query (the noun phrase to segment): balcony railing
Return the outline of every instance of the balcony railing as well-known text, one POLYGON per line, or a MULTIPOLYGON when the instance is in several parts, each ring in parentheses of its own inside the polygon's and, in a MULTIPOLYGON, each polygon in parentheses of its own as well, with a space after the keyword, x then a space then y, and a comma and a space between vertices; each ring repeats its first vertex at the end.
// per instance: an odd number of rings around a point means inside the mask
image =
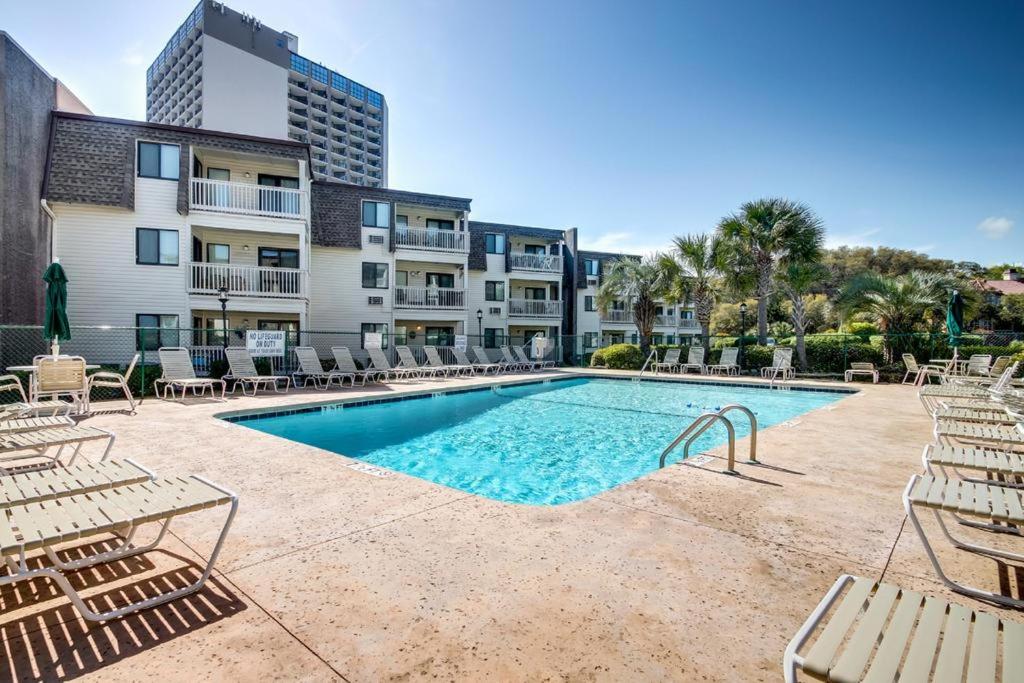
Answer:
POLYGON ((394 308, 399 309, 463 310, 466 308, 466 290, 455 288, 421 287, 396 287, 394 291, 394 308))
POLYGON ((691 319, 680 319, 679 321, 678 328, 681 330, 700 330, 700 323, 695 319, 689 318, 691 319))
POLYGON ((307 297, 307 271, 300 269, 203 263, 190 263, 190 293, 216 295, 222 287, 227 287, 229 296, 249 296, 271 298, 300 299, 307 297))
POLYGON ((562 257, 559 255, 553 255, 526 253, 519 252, 510 252, 510 264, 512 269, 519 270, 534 271, 550 273, 562 273, 562 257))
POLYGON ((508 313, 509 317, 561 317, 562 313, 562 302, 549 300, 508 299, 508 313))
POLYGON ((468 244, 467 233, 459 231, 406 227, 397 227, 395 233, 395 246, 399 248, 448 252, 468 252, 468 244))
POLYGON ((655 326, 669 326, 674 327, 677 322, 677 317, 674 315, 655 315, 655 326))
POLYGON ((615 309, 611 309, 601 313, 601 319, 603 322, 626 323, 633 323, 633 318, 632 311, 615 309))
POLYGON ((298 189, 271 187, 254 184, 196 178, 191 178, 191 209, 249 215, 299 219, 304 218, 306 214, 306 191, 298 189))

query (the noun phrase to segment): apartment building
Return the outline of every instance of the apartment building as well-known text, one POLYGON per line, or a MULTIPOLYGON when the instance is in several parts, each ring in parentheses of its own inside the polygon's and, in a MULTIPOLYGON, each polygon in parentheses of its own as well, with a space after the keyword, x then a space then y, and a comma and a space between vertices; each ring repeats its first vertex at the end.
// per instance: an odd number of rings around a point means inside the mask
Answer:
MULTIPOLYGON (((579 250, 577 256, 576 279, 576 305, 575 334, 581 338, 582 348, 585 353, 606 345, 616 343, 638 343, 639 333, 633 321, 630 302, 625 299, 615 300, 607 310, 601 312, 597 304, 597 291, 601 284, 604 276, 616 261, 626 258, 639 259, 637 255, 579 250)), ((662 301, 657 303, 653 343, 677 344, 688 343, 700 333, 700 327, 693 315, 692 307, 685 305, 675 305, 662 301)))
POLYGON ((267 27, 252 16, 234 11, 219 1, 201 0, 167 43, 147 71, 147 121, 272 138, 291 139, 311 146, 313 176, 373 187, 386 187, 388 174, 387 146, 388 130, 387 104, 383 95, 299 53, 297 35, 267 27))
MULTIPOLYGON (((52 252, 69 274, 69 318, 72 325, 102 325, 167 329, 137 342, 138 348, 185 345, 214 350, 223 343, 222 297, 226 297, 228 328, 299 329, 307 325, 309 310, 309 147, 296 142, 67 113, 53 112, 43 193, 53 213, 52 252), (176 328, 197 328, 192 339, 180 339, 176 328)), ((109 349, 117 357, 128 357, 134 349, 109 349)))
POLYGON ((0 324, 38 324, 43 320, 44 294, 38 280, 50 259, 50 220, 45 206, 40 201, 49 136, 51 110, 89 112, 88 108, 60 81, 52 76, 4 31, 0 31, 0 324))

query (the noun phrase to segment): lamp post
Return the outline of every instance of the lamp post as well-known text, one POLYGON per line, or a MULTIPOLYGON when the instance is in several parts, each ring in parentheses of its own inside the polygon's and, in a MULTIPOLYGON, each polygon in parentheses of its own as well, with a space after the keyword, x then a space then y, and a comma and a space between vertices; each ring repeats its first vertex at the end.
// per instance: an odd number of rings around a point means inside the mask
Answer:
POLYGON ((483 344, 482 333, 482 323, 483 313, 481 309, 477 309, 476 316, 478 323, 478 338, 481 345, 483 344))
POLYGON ((218 289, 219 295, 218 299, 221 305, 222 311, 222 340, 223 348, 226 350, 228 344, 227 333, 227 321, 226 308, 228 300, 228 287, 223 286, 218 289))
POLYGON ((741 327, 739 345, 739 363, 741 370, 744 362, 744 346, 745 336, 747 305, 745 302, 740 302, 739 309, 741 320, 741 327))

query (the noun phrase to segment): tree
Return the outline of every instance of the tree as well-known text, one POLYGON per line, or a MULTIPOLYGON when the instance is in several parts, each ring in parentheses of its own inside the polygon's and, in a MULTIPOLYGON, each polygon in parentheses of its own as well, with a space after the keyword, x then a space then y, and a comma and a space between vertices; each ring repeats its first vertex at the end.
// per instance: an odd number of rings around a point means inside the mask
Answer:
POLYGON ((1011 325, 1011 329, 1016 330, 1024 321, 1024 294, 1006 294, 1001 297, 1000 302, 999 313, 1000 317, 1011 325))
POLYGON ((777 279, 779 286, 788 298, 790 307, 791 320, 794 331, 798 363, 801 370, 806 370, 807 364, 805 338, 806 331, 809 323, 809 318, 806 305, 806 297, 814 286, 824 275, 825 268, 816 262, 792 262, 785 266, 780 272, 777 279))
POLYGON ((856 276, 869 271, 890 276, 903 275, 914 270, 943 273, 947 273, 956 266, 951 261, 932 258, 924 254, 912 251, 887 247, 857 247, 842 246, 824 251, 822 261, 829 269, 830 274, 815 291, 834 297, 845 284, 856 276))
POLYGON ((780 198, 768 198, 745 203, 738 212, 722 219, 718 226, 719 233, 728 243, 738 272, 747 272, 753 281, 753 293, 757 301, 757 326, 759 343, 764 344, 767 338, 768 312, 768 301, 773 289, 775 275, 778 268, 792 262, 813 262, 819 258, 824 239, 823 223, 806 205, 780 198))
POLYGON ((655 255, 641 259, 626 258, 616 261, 605 275, 596 293, 596 303, 600 312, 605 313, 615 301, 624 299, 630 304, 634 322, 640 335, 640 347, 645 357, 649 354, 650 342, 655 319, 656 301, 670 295, 672 282, 669 274, 663 266, 661 255, 655 255))
POLYGON ((721 238, 717 235, 699 234, 674 238, 672 253, 661 256, 661 265, 665 270, 671 284, 666 300, 672 303, 693 302, 696 321, 701 325, 702 344, 708 348, 711 321, 717 300, 717 292, 721 287, 721 269, 723 265, 723 247, 721 238))
POLYGON ((950 291, 961 287, 962 282, 948 275, 919 271, 912 271, 903 275, 893 277, 874 273, 865 273, 853 279, 844 287, 836 301, 837 308, 848 313, 867 312, 886 336, 885 345, 886 358, 891 361, 893 357, 892 336, 913 332, 929 321, 944 319, 944 314, 950 291))
MULTIPOLYGON (((731 303, 725 302, 720 303, 716 306, 711 319, 711 327, 715 335, 741 335, 741 316, 739 308, 739 303, 731 303)), ((750 300, 745 302, 750 310, 756 305, 756 301, 750 300)))

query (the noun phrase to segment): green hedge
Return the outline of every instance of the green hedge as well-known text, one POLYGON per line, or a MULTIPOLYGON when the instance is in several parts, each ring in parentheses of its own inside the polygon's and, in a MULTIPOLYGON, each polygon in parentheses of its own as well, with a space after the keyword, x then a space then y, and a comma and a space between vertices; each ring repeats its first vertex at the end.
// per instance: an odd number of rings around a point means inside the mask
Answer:
POLYGON ((638 345, 630 344, 614 344, 594 352, 591 358, 591 367, 606 367, 612 369, 620 369, 637 370, 641 369, 645 359, 638 345))

